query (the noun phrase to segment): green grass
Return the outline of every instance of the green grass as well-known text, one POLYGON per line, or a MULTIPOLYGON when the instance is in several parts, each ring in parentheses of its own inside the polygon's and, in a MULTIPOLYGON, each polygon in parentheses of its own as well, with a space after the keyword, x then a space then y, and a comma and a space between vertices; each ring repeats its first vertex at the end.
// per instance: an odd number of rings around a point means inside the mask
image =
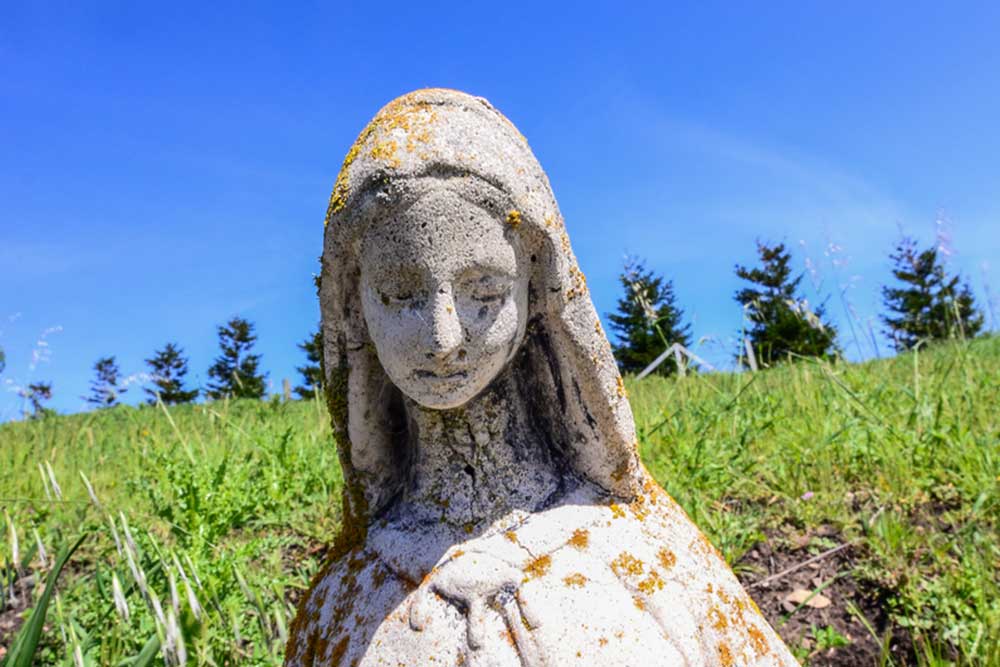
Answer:
MULTIPOLYGON (((820 525, 833 526, 840 540, 857 539, 859 556, 852 576, 884 592, 892 622, 907 630, 920 664, 999 665, 1000 654, 1000 338, 993 337, 860 365, 806 362, 754 374, 718 374, 627 382, 646 465, 733 563, 764 536, 777 542, 820 525)), ((324 407, 317 400, 287 403, 223 402, 170 409, 130 407, 0 426, 0 505, 9 516, 9 526, 0 530, 0 570, 4 584, 14 576, 14 560, 31 562, 27 569, 39 571, 41 557, 26 558, 40 540, 50 565, 53 553, 85 531, 90 533, 61 579, 59 594, 49 610, 38 664, 117 665, 159 645, 161 656, 185 652, 188 665, 278 665, 295 601, 320 563, 321 545, 336 534, 341 477, 324 407), (122 591, 129 613, 116 604, 116 587, 122 591), (58 498, 49 478, 49 465, 60 489, 58 498), (82 473, 92 485, 97 503, 90 497, 82 473), (19 540, 16 560, 11 528, 19 540)), ((815 627, 812 634, 826 642, 839 642, 834 631, 815 627)))

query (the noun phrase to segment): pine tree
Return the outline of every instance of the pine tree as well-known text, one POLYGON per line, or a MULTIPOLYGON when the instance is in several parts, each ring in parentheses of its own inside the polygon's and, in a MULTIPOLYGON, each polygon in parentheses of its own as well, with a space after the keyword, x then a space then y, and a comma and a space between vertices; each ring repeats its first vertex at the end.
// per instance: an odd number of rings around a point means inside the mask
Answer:
POLYGON ((803 274, 793 278, 790 266, 790 254, 782 243, 771 245, 757 242, 757 250, 763 267, 750 269, 737 264, 735 270, 737 276, 753 284, 738 291, 734 297, 744 308, 751 325, 747 335, 759 360, 767 366, 786 360, 791 356, 830 357, 836 352, 836 329, 830 322, 824 321, 825 308, 821 305, 812 311, 806 301, 798 297, 797 292, 803 274))
POLYGON ((258 372, 260 355, 250 353, 257 338, 254 332, 254 325, 245 319, 235 316, 226 325, 218 327, 219 344, 222 352, 208 371, 208 375, 216 381, 209 383, 206 393, 210 399, 231 398, 254 398, 259 399, 264 396, 266 375, 258 372))
POLYGON ((89 403, 98 407, 110 407, 117 404, 121 394, 128 390, 121 384, 120 371, 115 361, 115 356, 99 358, 94 367, 97 376, 91 383, 91 394, 83 398, 89 403))
POLYGON ((146 364, 150 367, 154 388, 143 388, 150 398, 146 401, 151 405, 155 405, 158 399, 167 405, 191 402, 197 398, 199 392, 197 389, 187 390, 183 387, 184 377, 188 371, 188 359, 182 356, 182 349, 172 342, 168 342, 163 349, 156 351, 153 357, 145 360, 146 364))
POLYGON ((937 341, 955 337, 974 337, 983 329, 984 317, 977 309, 968 283, 960 284, 960 277, 948 275, 935 247, 919 250, 916 241, 910 237, 903 237, 890 257, 893 262, 892 275, 904 286, 898 287, 883 286, 883 303, 888 312, 882 319, 897 351, 909 350, 922 341, 937 341))
POLYGON ((43 382, 29 384, 27 388, 21 390, 20 395, 30 403, 31 407, 31 413, 24 414, 31 419, 39 419, 55 412, 50 409, 43 406, 43 402, 51 399, 52 395, 52 387, 51 383, 43 382))
MULTIPOLYGON (((614 355, 621 373, 637 373, 643 370, 673 343, 690 346, 690 326, 682 324, 683 313, 677 306, 672 281, 667 281, 648 270, 640 260, 628 259, 620 279, 625 295, 618 300, 616 313, 607 315, 618 342, 613 347, 614 355)), ((677 371, 675 359, 671 356, 656 368, 655 372, 662 375, 668 375, 677 371)))
POLYGON ((313 397, 317 389, 322 389, 322 377, 320 364, 322 352, 322 330, 318 328, 311 336, 297 345, 306 354, 307 364, 300 366, 296 369, 302 376, 302 384, 294 388, 297 397, 304 399, 313 397))

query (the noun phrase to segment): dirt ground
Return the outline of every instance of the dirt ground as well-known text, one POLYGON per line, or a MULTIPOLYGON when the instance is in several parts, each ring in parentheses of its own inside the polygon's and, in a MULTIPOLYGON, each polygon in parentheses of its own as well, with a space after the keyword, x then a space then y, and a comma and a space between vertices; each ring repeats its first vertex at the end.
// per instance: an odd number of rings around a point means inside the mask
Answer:
MULTIPOLYGON (((808 653, 808 664, 812 667, 863 667, 877 665, 889 620, 885 612, 885 592, 855 579, 852 573, 858 547, 851 545, 836 550, 843 542, 833 529, 822 526, 810 532, 788 538, 774 536, 754 547, 736 564, 740 579, 767 618, 790 647, 803 647, 808 653), (813 628, 821 629, 831 627, 848 640, 849 645, 829 648, 816 645, 813 628), (818 589, 820 593, 811 600, 816 606, 795 604, 787 599, 796 590, 812 592, 818 589), (868 620, 871 630, 850 610, 850 603, 868 620), (832 550, 832 554, 802 566, 814 556, 832 550), (797 569, 766 582, 768 578, 792 568, 797 569), (820 543, 823 547, 809 549, 809 543, 820 543)), ((889 641, 893 660, 898 666, 915 664, 910 638, 897 629, 889 641)))
POLYGON ((13 584, 13 591, 7 589, 4 593, 3 600, 4 604, 0 608, 0 660, 6 655, 10 642, 23 622, 22 616, 24 612, 31 604, 33 600, 32 592, 35 580, 35 576, 27 576, 16 580, 13 584), (13 598, 11 592, 15 593, 13 598))

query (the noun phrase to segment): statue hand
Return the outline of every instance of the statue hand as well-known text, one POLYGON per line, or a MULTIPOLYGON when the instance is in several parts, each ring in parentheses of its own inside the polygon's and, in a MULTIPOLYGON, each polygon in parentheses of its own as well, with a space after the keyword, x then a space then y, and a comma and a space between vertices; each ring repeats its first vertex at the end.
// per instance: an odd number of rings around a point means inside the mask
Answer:
POLYGON ((456 608, 468 618, 467 642, 470 649, 475 650, 483 646, 488 625, 487 618, 488 609, 499 613, 508 621, 507 606, 514 600, 523 575, 520 569, 499 558, 485 553, 469 552, 452 559, 433 571, 428 580, 421 586, 410 608, 410 627, 417 631, 423 630, 432 618, 432 602, 435 595, 456 608))

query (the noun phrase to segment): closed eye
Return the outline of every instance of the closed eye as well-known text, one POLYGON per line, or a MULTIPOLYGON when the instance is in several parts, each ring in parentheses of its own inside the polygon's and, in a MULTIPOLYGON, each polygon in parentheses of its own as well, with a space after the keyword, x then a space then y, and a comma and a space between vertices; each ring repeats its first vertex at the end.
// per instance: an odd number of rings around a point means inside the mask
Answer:
POLYGON ((462 289, 472 300, 482 303, 493 303, 503 300, 510 292, 512 288, 513 278, 496 272, 489 272, 478 275, 467 276, 462 289))
POLYGON ((411 291, 389 292, 378 291, 379 296, 382 304, 386 306, 394 304, 404 304, 412 302, 416 297, 416 293, 411 291))
POLYGON ((507 294, 507 290, 494 293, 485 293, 473 294, 472 298, 477 301, 487 303, 501 300, 507 294))

